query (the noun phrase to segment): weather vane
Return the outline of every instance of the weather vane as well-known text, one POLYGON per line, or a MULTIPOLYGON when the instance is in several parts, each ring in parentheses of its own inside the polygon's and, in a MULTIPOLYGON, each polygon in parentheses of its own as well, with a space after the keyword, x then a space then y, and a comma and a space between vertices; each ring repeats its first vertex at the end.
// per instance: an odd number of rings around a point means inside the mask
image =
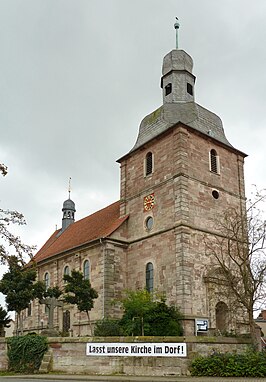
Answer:
POLYGON ((180 25, 177 16, 176 19, 177 21, 175 22, 174 27, 176 31, 176 49, 179 49, 178 44, 178 33, 179 27, 180 25))
POLYGON ((70 200, 71 186, 71 177, 69 177, 69 183, 68 188, 69 198, 70 200))

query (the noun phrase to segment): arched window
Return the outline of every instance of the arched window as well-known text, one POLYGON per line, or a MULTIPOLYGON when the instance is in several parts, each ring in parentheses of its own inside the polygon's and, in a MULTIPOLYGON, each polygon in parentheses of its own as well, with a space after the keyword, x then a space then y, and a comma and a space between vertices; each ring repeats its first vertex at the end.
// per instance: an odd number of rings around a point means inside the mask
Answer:
POLYGON ((210 152, 210 171, 211 171, 218 174, 220 173, 219 158, 217 153, 216 150, 212 149, 210 152))
POLYGON ((150 261, 146 266, 146 289, 150 294, 153 290, 153 286, 154 282, 153 275, 153 265, 150 261))
POLYGON ((50 286, 50 277, 48 272, 46 272, 44 276, 44 280, 46 291, 50 286))
POLYGON ((63 282, 66 283, 65 279, 64 281, 64 276, 67 275, 71 274, 70 273, 70 269, 68 265, 67 264, 64 268, 63 273, 63 282))
POLYGON ((150 152, 148 152, 145 158, 145 176, 149 176, 148 175, 152 174, 153 170, 153 154, 150 152))
POLYGON ((32 314, 32 308, 31 301, 28 305, 27 314, 29 316, 33 315, 32 314))
POLYGON ((83 264, 83 271, 84 279, 87 280, 90 278, 90 264, 88 260, 85 260, 83 264))

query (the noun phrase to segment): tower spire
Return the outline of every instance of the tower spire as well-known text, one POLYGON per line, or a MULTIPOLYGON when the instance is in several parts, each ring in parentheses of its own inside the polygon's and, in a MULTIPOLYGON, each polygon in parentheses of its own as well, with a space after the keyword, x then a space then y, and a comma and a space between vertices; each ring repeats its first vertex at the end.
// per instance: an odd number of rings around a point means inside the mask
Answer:
POLYGON ((69 177, 68 191, 69 195, 69 199, 70 199, 71 189, 71 177, 69 177))
POLYGON ((176 49, 179 49, 178 38, 178 31, 180 26, 178 18, 176 16, 176 21, 174 25, 175 31, 176 29, 176 49))

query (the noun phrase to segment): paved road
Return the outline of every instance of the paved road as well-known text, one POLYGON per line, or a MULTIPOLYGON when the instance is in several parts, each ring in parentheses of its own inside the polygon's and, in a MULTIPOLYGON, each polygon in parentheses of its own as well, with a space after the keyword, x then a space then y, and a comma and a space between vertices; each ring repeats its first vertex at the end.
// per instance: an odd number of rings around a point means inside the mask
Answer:
POLYGON ((104 382, 175 382, 240 382, 266 382, 266 378, 237 378, 201 377, 178 377, 174 376, 164 377, 147 377, 125 376, 101 376, 79 375, 56 375, 48 374, 46 375, 28 375, 6 376, 0 377, 0 382, 16 382, 20 381, 25 382, 56 382, 64 380, 65 381, 75 381, 104 382))

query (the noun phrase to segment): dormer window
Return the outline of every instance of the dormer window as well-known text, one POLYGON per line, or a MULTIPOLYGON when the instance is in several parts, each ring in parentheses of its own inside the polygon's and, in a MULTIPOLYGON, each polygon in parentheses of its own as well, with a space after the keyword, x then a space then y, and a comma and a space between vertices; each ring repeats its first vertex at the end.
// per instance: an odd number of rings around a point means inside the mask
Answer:
POLYGON ((209 158, 210 171, 214 173, 219 174, 220 172, 220 168, 219 157, 216 151, 216 150, 213 149, 210 151, 209 158))
POLYGON ((172 83, 170 83, 166 85, 165 88, 165 96, 169 95, 172 91, 172 83))
POLYGON ((153 154, 150 152, 148 152, 145 158, 145 176, 149 176, 148 175, 152 174, 153 170, 153 154))

